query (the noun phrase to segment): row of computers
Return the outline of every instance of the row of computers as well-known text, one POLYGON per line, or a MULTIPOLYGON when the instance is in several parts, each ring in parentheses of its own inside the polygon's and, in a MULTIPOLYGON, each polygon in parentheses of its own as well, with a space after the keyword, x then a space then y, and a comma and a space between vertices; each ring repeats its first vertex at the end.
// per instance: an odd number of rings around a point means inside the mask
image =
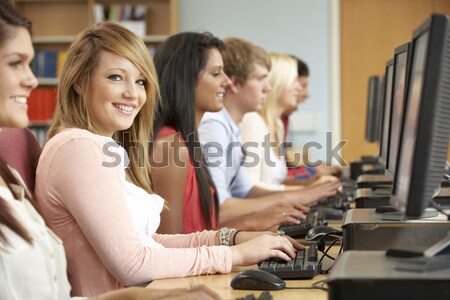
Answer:
MULTIPOLYGON (((384 77, 372 77, 369 81, 369 98, 366 131, 366 140, 379 142, 379 155, 375 157, 365 157, 351 167, 352 177, 356 179, 355 204, 356 208, 348 210, 345 214, 342 225, 344 253, 340 255, 329 277, 330 299, 379 299, 389 297, 399 299, 419 299, 426 294, 434 299, 444 299, 450 283, 450 257, 443 255, 449 248, 450 223, 445 204, 450 203, 447 190, 449 177, 444 177, 450 131, 450 33, 448 16, 434 14, 413 32, 412 41, 396 48, 392 59, 387 60, 384 77), (367 288, 376 288, 376 292, 367 295, 367 288), (388 247, 387 254, 400 257, 385 256, 388 247)), ((277 272, 277 262, 264 262, 262 269, 289 278, 312 277, 320 272, 321 267, 317 259, 317 245, 313 243, 313 252, 301 254, 300 260, 285 264, 277 272), (295 270, 297 263, 303 275, 290 275, 289 269, 295 270)), ((317 214, 311 214, 317 225, 326 225, 317 214)), ((342 233, 331 230, 325 234, 336 238, 342 233)), ((349 207, 347 203, 338 208, 345 210, 349 207)), ((350 201, 348 194, 343 199, 350 201)))
POLYGON ((448 177, 445 177, 450 129, 450 35, 448 17, 443 15, 433 15, 414 31, 412 41, 395 49, 393 58, 387 61, 383 79, 370 78, 369 95, 379 93, 378 97, 373 97, 368 109, 378 113, 372 113, 372 126, 366 126, 366 139, 379 140, 380 152, 375 159, 366 158, 359 171, 378 175, 362 175, 357 178, 357 186, 361 188, 355 194, 356 209, 349 210, 342 222, 344 253, 340 256, 329 277, 330 299, 381 299, 385 298, 406 299, 447 299, 450 282, 449 232, 450 228, 448 213, 448 177), (390 204, 391 208, 384 206, 390 204), (369 295, 367 289, 372 291, 369 295))

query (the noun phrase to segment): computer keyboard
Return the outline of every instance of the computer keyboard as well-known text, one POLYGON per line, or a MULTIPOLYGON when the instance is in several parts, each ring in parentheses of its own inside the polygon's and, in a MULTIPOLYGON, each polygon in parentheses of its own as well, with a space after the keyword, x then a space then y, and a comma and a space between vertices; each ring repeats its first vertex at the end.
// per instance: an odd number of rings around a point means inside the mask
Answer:
POLYGON ((298 250, 295 258, 290 261, 281 260, 277 258, 273 258, 266 260, 262 261, 259 265, 259 269, 269 272, 283 279, 309 279, 314 277, 320 272, 321 266, 318 262, 318 251, 317 244, 313 243, 309 247, 302 250, 298 250))
POLYGON ((284 224, 279 226, 279 230, 281 230, 287 235, 294 238, 300 238, 305 237, 308 231, 312 228, 318 226, 323 226, 327 225, 327 220, 326 222, 325 214, 319 210, 314 211, 310 211, 306 219, 301 220, 301 224, 284 224))
POLYGON ((354 195, 342 192, 338 192, 337 194, 321 199, 317 205, 317 207, 327 207, 332 208, 339 209, 343 211, 347 211, 349 209, 350 203, 352 200, 354 195))

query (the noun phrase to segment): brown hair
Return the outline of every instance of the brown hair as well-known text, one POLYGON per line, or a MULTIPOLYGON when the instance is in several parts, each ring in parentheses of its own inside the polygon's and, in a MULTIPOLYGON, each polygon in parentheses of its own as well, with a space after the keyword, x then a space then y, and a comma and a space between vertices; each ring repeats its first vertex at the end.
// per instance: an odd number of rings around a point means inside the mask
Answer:
POLYGON ((254 64, 260 64, 264 66, 269 70, 271 69, 271 61, 269 55, 264 49, 245 40, 236 38, 228 38, 224 40, 226 47, 224 51, 222 51, 222 55, 224 63, 224 71, 229 77, 234 76, 236 77, 238 83, 242 84, 247 80, 254 70, 254 64))
POLYGON ((24 28, 31 34, 31 22, 20 14, 8 1, 4 0, 0 0, 0 47, 10 38, 14 37, 16 30, 21 27, 24 28))

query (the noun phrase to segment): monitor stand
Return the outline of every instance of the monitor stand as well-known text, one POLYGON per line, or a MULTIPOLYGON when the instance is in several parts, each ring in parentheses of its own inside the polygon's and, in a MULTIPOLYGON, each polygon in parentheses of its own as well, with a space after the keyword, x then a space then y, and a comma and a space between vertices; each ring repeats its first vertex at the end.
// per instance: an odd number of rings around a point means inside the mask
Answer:
MULTIPOLYGON (((419 255, 411 256, 411 259, 405 260, 400 261, 398 265, 397 264, 397 269, 402 270, 419 272, 423 272, 436 271, 450 268, 450 234, 437 242, 421 253, 422 252, 415 252, 419 255)), ((400 257, 407 257, 412 251, 410 250, 389 249, 385 254, 389 256, 400 257), (406 254, 405 256, 402 254, 406 254)))

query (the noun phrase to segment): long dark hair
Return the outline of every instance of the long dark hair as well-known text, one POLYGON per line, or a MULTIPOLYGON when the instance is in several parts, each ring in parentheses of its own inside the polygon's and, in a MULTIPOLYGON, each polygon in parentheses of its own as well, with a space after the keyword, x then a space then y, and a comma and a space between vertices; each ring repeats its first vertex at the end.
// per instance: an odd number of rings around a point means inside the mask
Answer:
MULTIPOLYGON (((0 48, 10 39, 15 36, 15 30, 21 27, 26 29, 31 35, 31 22, 20 14, 7 0, 0 0, 0 48)), ((17 234, 29 243, 33 243, 29 234, 17 220, 11 212, 11 210, 5 200, 0 197, 0 224, 2 224, 17 234)), ((22 185, 14 175, 0 156, 0 175, 13 195, 17 198, 20 197, 11 189, 11 184, 22 185)), ((0 241, 8 245, 8 241, 4 233, 0 228, 0 241)), ((31 199, 30 195, 27 193, 27 198, 31 199)))
POLYGON ((211 211, 214 207, 216 221, 218 217, 218 202, 217 193, 211 194, 211 187, 216 188, 206 167, 203 154, 200 145, 195 120, 195 90, 200 73, 206 65, 208 57, 207 50, 212 49, 224 50, 224 42, 208 33, 184 32, 171 37, 162 45, 155 55, 154 60, 159 80, 162 100, 157 108, 154 127, 154 138, 163 126, 169 126, 174 128, 186 142, 189 154, 193 162, 195 172, 198 183, 202 212, 208 229, 212 228, 211 211))
POLYGON ((22 27, 26 29, 31 35, 31 22, 20 14, 7 0, 0 0, 0 47, 9 39, 15 35, 15 29, 22 27))

